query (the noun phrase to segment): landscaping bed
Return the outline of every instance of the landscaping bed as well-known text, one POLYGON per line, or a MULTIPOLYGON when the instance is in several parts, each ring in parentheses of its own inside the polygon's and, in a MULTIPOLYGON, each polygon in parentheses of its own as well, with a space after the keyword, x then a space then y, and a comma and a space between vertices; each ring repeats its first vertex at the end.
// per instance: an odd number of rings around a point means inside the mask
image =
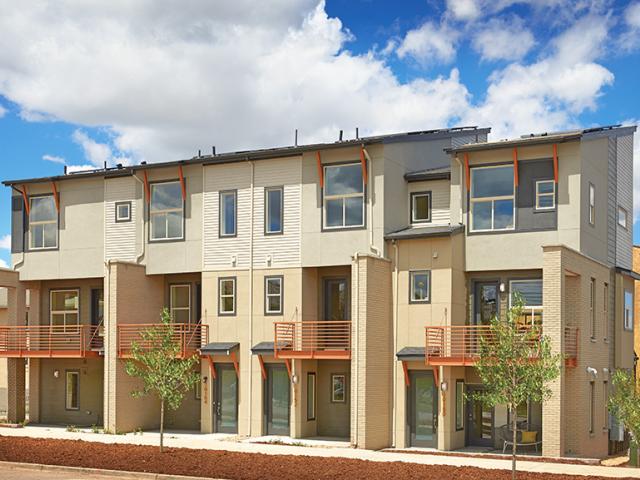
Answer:
MULTIPOLYGON (((157 447, 122 444, 107 444, 74 440, 37 439, 24 437, 0 437, 0 461, 6 461, 168 474, 197 476, 214 478, 252 480, 264 479, 291 480, 332 479, 338 478, 353 479, 386 480, 393 478, 431 480, 473 480, 486 479, 507 480, 511 478, 510 471, 462 467, 414 464, 402 462, 377 462, 333 457, 329 458, 294 455, 273 455, 178 448, 171 448, 161 455, 157 447)), ((527 480, 576 480, 576 476, 564 475, 554 475, 520 472, 517 478, 527 480)), ((594 479, 601 477, 588 477, 594 479)))

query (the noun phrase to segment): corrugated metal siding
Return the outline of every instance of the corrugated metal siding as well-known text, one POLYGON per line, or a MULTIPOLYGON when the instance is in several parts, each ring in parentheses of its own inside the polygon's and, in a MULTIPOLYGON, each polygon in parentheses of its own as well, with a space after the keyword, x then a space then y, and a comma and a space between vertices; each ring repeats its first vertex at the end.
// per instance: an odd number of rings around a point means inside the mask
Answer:
POLYGON ((105 179, 104 196, 105 200, 104 204, 105 212, 105 260, 114 259, 131 261, 136 259, 136 229, 137 219, 136 196, 136 184, 134 178, 130 177, 119 178, 105 179), (124 201, 131 201, 131 221, 115 223, 115 203, 124 201))
POLYGON ((631 135, 617 137, 617 189, 616 187, 618 204, 627 211, 627 229, 624 228, 615 223, 616 229, 616 265, 628 269, 632 269, 632 239, 633 217, 633 136, 631 135))
POLYGON ((432 199, 432 210, 431 215, 433 224, 450 224, 451 219, 450 214, 450 184, 449 180, 431 180, 433 181, 415 182, 409 184, 409 192, 431 191, 432 199))
POLYGON ((482 142, 486 142, 486 138, 487 138, 486 134, 479 135, 473 134, 475 135, 457 136, 453 136, 451 139, 452 148, 458 148, 466 144, 473 143, 482 142), (476 141, 476 136, 478 138, 476 141))
MULTIPOLYGON (((617 174, 617 156, 616 154, 617 144, 615 136, 608 139, 608 184, 607 223, 607 260, 610 265, 615 265, 616 261, 616 252, 617 200, 617 182, 616 178, 617 174)), ((585 208, 589 207, 585 202, 585 208)))

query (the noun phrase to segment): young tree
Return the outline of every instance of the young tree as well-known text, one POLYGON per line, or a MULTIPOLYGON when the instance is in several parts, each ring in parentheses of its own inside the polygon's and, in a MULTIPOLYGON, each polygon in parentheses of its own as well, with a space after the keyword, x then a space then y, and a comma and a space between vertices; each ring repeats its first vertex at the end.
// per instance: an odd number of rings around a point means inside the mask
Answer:
POLYGON ((176 410, 182 403, 185 393, 191 389, 200 379, 198 372, 193 369, 199 362, 199 356, 195 354, 188 358, 180 358, 181 348, 180 341, 174 338, 174 330, 169 312, 165 307, 161 314, 161 324, 146 329, 141 332, 141 342, 132 342, 132 359, 125 364, 126 373, 131 376, 138 377, 143 381, 143 387, 139 390, 132 391, 131 395, 136 398, 154 393, 160 402, 160 451, 163 451, 164 418, 165 406, 172 410, 176 410))
POLYGON ((523 303, 521 298, 516 295, 512 307, 508 310, 504 319, 494 317, 491 321, 489 332, 479 334, 479 357, 476 365, 476 369, 485 387, 484 391, 477 392, 473 397, 488 406, 505 405, 510 414, 512 433, 512 478, 516 479, 516 460, 517 408, 528 401, 541 402, 550 396, 552 391, 545 385, 560 375, 560 356, 552 353, 549 338, 542 335, 540 326, 523 326, 519 321, 523 313, 523 303))
POLYGON ((618 419, 631 434, 631 446, 632 452, 631 457, 637 465, 638 459, 637 453, 640 446, 640 391, 635 381, 633 374, 625 370, 616 370, 612 377, 612 382, 613 388, 609 400, 609 409, 614 416, 618 419))

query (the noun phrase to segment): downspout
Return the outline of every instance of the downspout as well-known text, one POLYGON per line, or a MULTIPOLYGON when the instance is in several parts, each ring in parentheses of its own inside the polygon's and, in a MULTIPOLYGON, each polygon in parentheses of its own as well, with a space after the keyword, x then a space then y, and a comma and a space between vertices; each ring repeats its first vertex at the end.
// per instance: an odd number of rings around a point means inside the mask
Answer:
MULTIPOLYGON (((19 262, 18 262, 14 265, 12 265, 12 269, 15 270, 24 263, 25 259, 25 252, 26 246, 24 241, 25 231, 25 226, 23 223, 23 229, 22 233, 23 241, 23 246, 21 254, 21 258, 19 262)), ((11 189, 21 194, 23 193, 13 185, 12 184, 11 189)), ((27 223, 26 228, 28 228, 28 224, 27 223)))
MULTIPOLYGON (((117 331, 115 335, 115 340, 109 331, 111 323, 110 319, 111 301, 111 273, 110 269, 111 265, 111 259, 104 261, 105 268, 107 273, 107 291, 108 295, 105 296, 105 302, 103 314, 105 329, 105 338, 108 339, 108 349, 105 347, 104 356, 104 374, 105 378, 104 383, 110 389, 115 387, 114 382, 111 382, 111 369, 109 365, 110 357, 109 350, 114 350, 110 348, 112 341, 117 341, 117 331)), ((109 429, 111 413, 110 405, 110 401, 106 400, 106 408, 104 408, 104 416, 103 427, 105 430, 109 429)), ((107 399, 110 397, 109 392, 106 393, 107 399)))
POLYGON ((136 257, 135 263, 139 264, 145 254, 145 245, 146 241, 145 236, 145 219, 146 197, 144 191, 145 187, 143 182, 138 177, 134 172, 133 176, 141 185, 143 190, 142 199, 142 212, 141 216, 142 224, 141 222, 142 227, 141 236, 141 248, 140 252, 136 257))
POLYGON ((369 232, 369 247, 371 251, 375 253, 379 257, 383 257, 380 249, 376 247, 374 241, 373 218, 373 205, 372 201, 373 193, 373 163, 368 153, 364 148, 364 144, 361 147, 368 164, 367 168, 368 170, 366 190, 367 190, 367 207, 368 212, 367 213, 368 218, 367 225, 369 232))
POLYGON ((464 223, 463 218, 463 204, 464 202, 463 197, 463 193, 465 189, 463 174, 463 168, 462 163, 456 153, 453 157, 459 166, 459 176, 460 196, 459 221, 458 223, 462 224, 464 223))
POLYGON ((359 276, 359 265, 358 261, 359 257, 359 253, 357 251, 353 256, 356 270, 355 275, 355 287, 356 291, 355 308, 355 349, 354 347, 355 355, 355 382, 351 382, 355 385, 355 413, 352 417, 355 421, 355 430, 354 435, 355 443, 354 447, 358 446, 358 413, 359 409, 358 405, 359 395, 359 388, 357 387, 359 383, 359 355, 360 351, 359 346, 359 290, 360 292, 359 285, 360 281, 359 276))
MULTIPOLYGON (((394 349, 393 356, 398 350, 397 334, 398 330, 398 272, 399 246, 396 239, 391 241, 394 248, 394 272, 393 313, 393 341, 394 349)), ((396 447, 396 414, 397 392, 397 363, 394 358, 393 375, 393 386, 392 390, 393 394, 392 405, 392 445, 396 447)))
MULTIPOLYGON (((250 228, 249 251, 249 348, 253 347, 253 282, 253 277, 254 273, 253 268, 253 244, 254 220, 253 216, 254 208, 254 162, 247 157, 250 167, 250 228)), ((253 357, 251 354, 249 364, 248 407, 248 429, 249 435, 251 435, 252 425, 252 376, 253 368, 252 370, 253 357)))

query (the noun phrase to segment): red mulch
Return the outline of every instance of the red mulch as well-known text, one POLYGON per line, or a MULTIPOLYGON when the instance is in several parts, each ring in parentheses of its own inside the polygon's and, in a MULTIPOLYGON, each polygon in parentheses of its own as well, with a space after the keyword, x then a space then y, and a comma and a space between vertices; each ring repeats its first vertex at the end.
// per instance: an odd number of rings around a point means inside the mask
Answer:
MULTIPOLYGON (((507 460, 511 460, 511 455, 483 453, 479 454, 467 452, 453 452, 439 451, 435 452, 427 451, 408 450, 396 449, 389 449, 384 452, 423 455, 448 456, 453 457, 463 457, 507 460)), ((580 465, 600 465, 599 461, 586 459, 572 458, 545 457, 528 455, 518 455, 518 460, 532 462, 569 464, 580 465)))
MULTIPOLYGON (((301 480, 342 478, 347 479, 386 480, 393 478, 431 480, 463 480, 510 479, 510 471, 480 469, 476 468, 410 464, 402 462, 376 462, 339 458, 329 458, 287 455, 272 455, 177 448, 172 448, 161 454, 157 447, 64 440, 40 439, 21 437, 0 437, 0 461, 7 461, 158 473, 232 479, 263 480, 301 480)), ((518 474, 520 480, 576 480, 576 476, 562 475, 550 475, 523 472, 518 474)), ((588 477, 594 479, 601 477, 588 477)))

